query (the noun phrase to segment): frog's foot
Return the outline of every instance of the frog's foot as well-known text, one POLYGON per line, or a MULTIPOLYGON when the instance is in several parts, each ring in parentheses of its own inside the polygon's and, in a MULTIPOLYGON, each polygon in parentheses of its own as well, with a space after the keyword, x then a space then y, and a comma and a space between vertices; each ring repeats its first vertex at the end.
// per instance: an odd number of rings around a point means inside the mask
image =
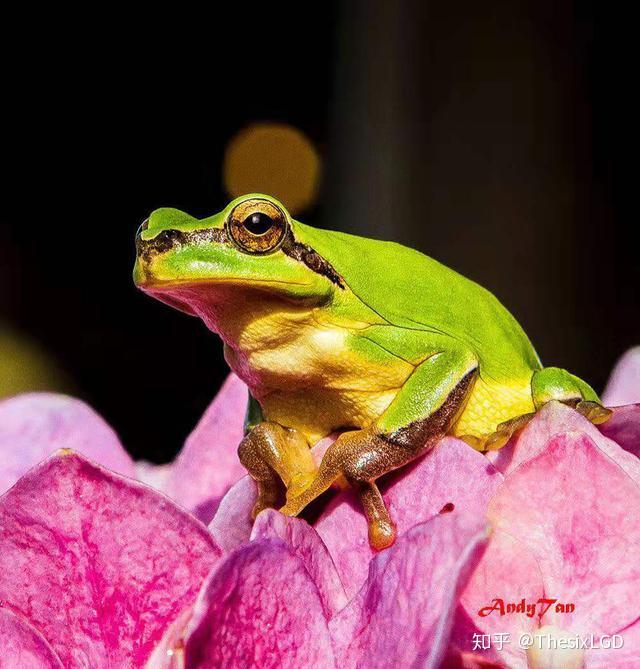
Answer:
POLYGON ((600 424, 606 421, 612 415, 612 411, 603 406, 594 390, 585 382, 565 370, 558 368, 550 367, 534 372, 531 383, 532 396, 536 409, 540 409, 545 404, 550 401, 555 400, 562 402, 572 407, 594 424, 600 424))
MULTIPOLYGON (((606 422, 613 412, 599 402, 596 394, 585 382, 564 370, 556 368, 545 368, 534 373, 531 384, 533 402, 537 412, 550 401, 559 401, 573 408, 595 425, 606 422)), ((535 412, 523 414, 499 424, 493 433, 487 436, 463 435, 459 437, 478 451, 488 451, 501 449, 510 440, 513 435, 523 429, 535 415, 535 412)))
POLYGON ((262 422, 252 429, 241 442, 238 451, 239 459, 256 483, 258 496, 252 511, 253 519, 265 508, 277 508, 286 489, 287 496, 300 494, 312 481, 317 470, 305 438, 298 432, 272 422, 262 422))
POLYGON ((586 400, 582 400, 577 402, 574 408, 582 415, 589 420, 595 425, 601 424, 607 421, 611 416, 613 412, 598 402, 586 400))
POLYGON ((311 484, 298 496, 287 496, 287 503, 279 510, 286 515, 296 516, 311 502, 324 492, 334 483, 344 477, 358 492, 368 524, 369 544, 378 551, 392 545, 396 537, 396 529, 374 480, 388 471, 404 464, 408 461, 407 449, 389 443, 380 436, 369 430, 360 430, 342 434, 329 448, 324 456, 317 475, 311 484))
POLYGON ((536 412, 530 412, 516 417, 499 424, 494 432, 487 437, 484 441, 483 450, 488 451, 497 450, 506 445, 513 435, 523 429, 534 417, 536 412))

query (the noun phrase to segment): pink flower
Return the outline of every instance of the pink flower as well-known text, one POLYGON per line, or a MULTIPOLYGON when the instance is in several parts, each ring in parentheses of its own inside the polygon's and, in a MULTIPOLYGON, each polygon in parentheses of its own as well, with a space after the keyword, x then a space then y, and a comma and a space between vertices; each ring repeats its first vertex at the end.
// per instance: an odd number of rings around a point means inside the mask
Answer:
MULTIPOLYGON (((640 663, 640 405, 622 406, 600 430, 563 404, 548 404, 511 444, 487 457, 454 438, 443 439, 426 457, 387 480, 383 493, 398 525, 399 538, 393 547, 375 555, 368 546, 366 523, 351 492, 337 492, 325 499, 312 524, 265 510, 252 525, 249 515, 256 491, 234 456, 241 434, 246 390, 232 375, 172 465, 133 464, 111 430, 91 409, 76 400, 49 395, 24 395, 0 403, 0 513, 0 667, 188 667, 429 667, 632 667, 640 663), (621 635, 624 648, 557 648, 579 636, 621 635), (529 633, 540 647, 520 649, 517 642, 529 633), (542 616, 540 598, 557 600, 542 616), (494 643, 483 649, 487 634, 494 643)), ((605 397, 640 400, 635 372, 636 352, 621 361, 605 397)), ((319 459, 330 439, 313 448, 319 459)))

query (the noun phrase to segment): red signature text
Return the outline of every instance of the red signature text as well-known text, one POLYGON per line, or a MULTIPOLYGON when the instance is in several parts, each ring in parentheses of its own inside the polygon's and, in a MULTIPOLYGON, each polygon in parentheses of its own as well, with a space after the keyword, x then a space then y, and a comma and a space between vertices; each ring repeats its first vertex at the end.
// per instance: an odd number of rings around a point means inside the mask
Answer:
POLYGON ((575 605, 572 603, 563 603, 554 598, 541 598, 536 601, 527 601, 524 597, 518 602, 506 602, 501 598, 494 598, 490 604, 482 608, 478 611, 478 615, 482 617, 488 616, 494 613, 501 616, 516 613, 522 613, 532 618, 536 613, 540 618, 554 606, 553 610, 557 613, 571 613, 575 611, 575 605))

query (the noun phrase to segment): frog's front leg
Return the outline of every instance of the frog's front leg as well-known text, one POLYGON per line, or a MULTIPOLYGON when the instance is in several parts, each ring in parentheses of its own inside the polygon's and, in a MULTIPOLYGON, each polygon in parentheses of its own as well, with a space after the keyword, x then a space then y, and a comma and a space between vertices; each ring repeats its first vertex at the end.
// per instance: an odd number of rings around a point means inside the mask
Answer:
POLYGON ((251 514, 255 518, 262 509, 277 507, 285 488, 287 496, 297 494, 306 488, 315 476, 317 469, 307 442, 304 436, 296 430, 284 427, 274 422, 263 421, 251 428, 239 445, 238 450, 239 459, 257 485, 258 497, 251 514))
POLYGON ((379 477, 406 464, 431 448, 439 438, 446 434, 464 407, 477 373, 477 361, 470 352, 457 350, 438 353, 428 358, 416 368, 386 411, 375 423, 365 429, 343 433, 326 452, 316 477, 306 490, 296 497, 290 496, 281 511, 289 515, 297 515, 310 502, 330 487, 342 474, 357 490, 368 522, 370 543, 376 550, 392 545, 396 534, 395 527, 376 484, 379 477))

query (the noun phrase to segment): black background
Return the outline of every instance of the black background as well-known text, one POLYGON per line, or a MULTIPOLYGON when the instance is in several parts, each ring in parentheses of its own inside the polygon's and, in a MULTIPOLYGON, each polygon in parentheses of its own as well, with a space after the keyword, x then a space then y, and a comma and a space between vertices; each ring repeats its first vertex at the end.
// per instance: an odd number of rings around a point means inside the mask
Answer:
POLYGON ((317 206, 299 217, 312 224, 397 239, 426 252, 490 287, 521 321, 546 363, 567 367, 601 389, 617 356, 639 340, 637 221, 633 137, 638 115, 633 105, 637 76, 624 29, 626 18, 607 8, 601 16, 587 3, 515 2, 390 3, 298 3, 297 8, 209 7, 203 15, 151 12, 135 18, 130 11, 95 6, 91 15, 63 11, 5 20, 3 111, 4 194, 0 217, 0 321, 38 340, 65 371, 71 390, 94 406, 114 426, 132 455, 161 462, 175 453, 226 375, 220 343, 203 325, 137 293, 132 285, 133 235, 140 221, 157 206, 175 206, 200 217, 222 209, 228 198, 222 187, 221 166, 224 149, 231 136, 252 121, 284 121, 301 129, 317 144, 325 174, 317 206))

